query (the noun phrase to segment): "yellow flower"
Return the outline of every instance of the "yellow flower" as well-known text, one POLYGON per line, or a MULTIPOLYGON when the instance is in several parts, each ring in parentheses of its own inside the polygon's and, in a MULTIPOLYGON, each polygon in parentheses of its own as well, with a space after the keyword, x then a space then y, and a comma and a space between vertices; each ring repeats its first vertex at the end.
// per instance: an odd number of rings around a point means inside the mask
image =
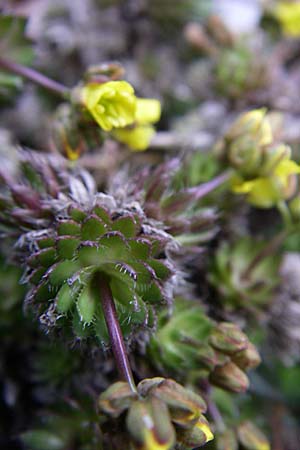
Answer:
POLYGON ((246 181, 236 173, 231 180, 231 185, 232 191, 238 194, 247 194, 247 201, 252 205, 263 208, 268 208, 276 205, 279 201, 291 197, 290 182, 294 175, 300 173, 300 166, 290 159, 285 159, 278 162, 271 173, 246 181))
POLYGON ((159 101, 155 99, 147 99, 137 98, 136 111, 135 118, 136 122, 140 125, 144 125, 156 123, 160 119, 161 113, 161 106, 159 101))
POLYGON ((84 86, 81 92, 82 97, 82 101, 95 120, 103 130, 110 131, 114 128, 118 128, 133 124, 135 118, 137 107, 137 100, 135 96, 133 87, 125 81, 108 81, 110 82, 100 84, 96 83, 91 83, 84 86))
POLYGON ((294 37, 300 37, 300 3, 297 1, 294 2, 290 1, 279 1, 275 7, 274 14, 280 23, 283 31, 287 36, 294 37))
POLYGON ((153 126, 149 125, 150 126, 134 126, 133 128, 127 127, 129 128, 121 128, 113 130, 112 135, 119 141, 125 144, 133 150, 136 151, 143 151, 147 149, 154 134, 155 134, 155 130, 153 126))
POLYGON ((136 105, 135 125, 123 128, 114 129, 112 133, 115 138, 129 147, 133 150, 138 151, 143 151, 148 147, 152 138, 155 133, 155 129, 151 124, 156 122, 160 119, 161 111, 160 101, 153 99, 139 99, 138 97, 136 105))

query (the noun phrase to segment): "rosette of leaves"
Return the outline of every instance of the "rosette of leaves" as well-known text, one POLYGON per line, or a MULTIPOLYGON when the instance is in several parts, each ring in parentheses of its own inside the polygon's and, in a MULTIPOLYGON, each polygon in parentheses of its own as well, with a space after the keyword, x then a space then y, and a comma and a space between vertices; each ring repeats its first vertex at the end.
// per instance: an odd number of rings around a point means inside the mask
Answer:
POLYGON ((174 374, 184 380, 188 381, 187 377, 191 377, 189 381, 193 380, 208 379, 211 383, 233 392, 244 392, 248 387, 249 383, 246 371, 257 366, 260 362, 260 358, 256 349, 237 325, 227 322, 216 323, 207 316, 202 307, 194 302, 178 298, 174 302, 174 311, 171 317, 164 311, 159 314, 157 331, 151 338, 148 348, 152 363, 163 373, 174 374))
POLYGON ((232 310, 242 310, 256 314, 265 307, 267 306, 279 281, 279 273, 280 255, 265 252, 266 243, 248 238, 243 238, 233 243, 223 242, 216 251, 212 261, 208 279, 211 284, 219 294, 219 298, 225 308, 232 310))
POLYGON ((133 392, 125 382, 116 382, 100 395, 98 403, 101 427, 104 438, 104 443, 108 442, 109 448, 121 450, 126 449, 135 450, 142 449, 146 450, 159 449, 169 450, 174 449, 187 450, 202 446, 214 438, 204 414, 206 410, 206 404, 202 397, 171 379, 157 377, 143 380, 137 385, 137 391, 133 392))
POLYGON ((77 338, 94 337, 104 345, 108 343, 108 335, 103 313, 100 293, 102 284, 109 285, 115 304, 122 332, 128 340, 136 331, 153 329, 155 322, 155 312, 158 307, 171 301, 174 281, 174 268, 168 257, 168 247, 172 245, 172 237, 149 220, 138 203, 125 201, 117 197, 96 192, 93 179, 88 173, 80 170, 73 174, 62 168, 64 160, 28 152, 23 154, 20 178, 18 182, 3 174, 7 191, 2 200, 1 218, 7 233, 11 230, 19 236, 17 258, 24 266, 23 282, 30 286, 25 302, 34 308, 43 324, 48 328, 57 327, 74 333, 77 338))

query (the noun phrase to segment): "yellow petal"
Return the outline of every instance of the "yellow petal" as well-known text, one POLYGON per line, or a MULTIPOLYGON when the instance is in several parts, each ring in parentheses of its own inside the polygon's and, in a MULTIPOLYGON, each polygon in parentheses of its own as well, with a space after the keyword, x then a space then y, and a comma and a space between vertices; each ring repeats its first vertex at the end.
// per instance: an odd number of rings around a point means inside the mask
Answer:
POLYGON ((280 23, 282 27, 283 32, 287 35, 291 37, 300 37, 300 2, 295 2, 279 1, 275 7, 274 14, 280 23))
POLYGON ((136 111, 135 118, 138 124, 143 125, 149 124, 157 122, 160 118, 161 114, 161 105, 159 101, 154 99, 145 99, 137 98, 136 111))
POLYGON ((128 83, 124 81, 110 81, 110 82, 99 84, 95 83, 91 83, 84 86, 81 93, 83 106, 84 105, 102 129, 106 131, 110 131, 114 128, 123 127, 130 125, 135 121, 136 107, 136 99, 133 87, 128 83))
POLYGON ((119 141, 127 145, 134 151, 143 151, 147 149, 153 136, 155 133, 155 129, 151 125, 147 126, 137 126, 133 128, 120 128, 113 130, 112 135, 119 141))
POLYGON ((275 167, 274 174, 283 177, 287 177, 292 174, 295 174, 300 173, 300 167, 295 161, 291 160, 283 160, 275 167))

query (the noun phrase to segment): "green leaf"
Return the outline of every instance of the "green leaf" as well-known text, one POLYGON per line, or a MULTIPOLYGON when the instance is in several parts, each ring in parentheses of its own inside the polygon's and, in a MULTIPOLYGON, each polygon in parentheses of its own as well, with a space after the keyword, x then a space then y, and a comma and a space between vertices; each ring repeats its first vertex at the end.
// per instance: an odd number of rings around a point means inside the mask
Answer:
POLYGON ((57 227, 57 231, 58 235, 63 236, 63 235, 70 236, 80 236, 81 232, 81 228, 79 224, 74 221, 68 220, 63 220, 58 223, 57 227))
POLYGON ((28 447, 32 450, 64 450, 66 443, 60 436, 58 436, 53 432, 45 430, 40 429, 35 429, 22 434, 21 436, 22 440, 25 444, 28 447))
POLYGON ((73 304, 74 300, 72 288, 66 283, 61 287, 61 288, 58 293, 56 299, 56 305, 58 312, 62 313, 66 313, 69 311, 73 304))
POLYGON ((58 286, 65 282, 66 280, 72 276, 75 272, 79 270, 79 266, 78 262, 66 260, 55 265, 51 271, 49 273, 49 278, 51 282, 54 286, 58 286))
POLYGON ((140 224, 134 216, 126 216, 122 217, 118 218, 120 219, 115 220, 112 226, 112 229, 116 231, 120 231, 126 238, 131 238, 135 236, 140 226, 140 224))
POLYGON ((81 321, 88 324, 91 323, 94 317, 95 311, 95 306, 96 302, 93 293, 89 287, 90 286, 86 286, 79 295, 78 298, 77 303, 77 307, 80 318, 81 321))
POLYGON ((99 218, 95 217, 89 217, 82 225, 81 235, 83 240, 90 240, 94 241, 98 239, 107 231, 106 229, 106 225, 99 218))
POLYGON ((63 237, 58 239, 57 243, 57 247, 58 253, 61 258, 70 259, 72 259, 80 243, 80 240, 73 237, 63 237))

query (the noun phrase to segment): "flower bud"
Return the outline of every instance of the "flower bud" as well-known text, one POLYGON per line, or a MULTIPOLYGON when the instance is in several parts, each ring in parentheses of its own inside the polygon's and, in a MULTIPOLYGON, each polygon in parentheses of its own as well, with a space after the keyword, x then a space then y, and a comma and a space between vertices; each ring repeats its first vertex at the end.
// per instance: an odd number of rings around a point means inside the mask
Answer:
POLYGON ((124 75, 125 71, 123 67, 119 63, 115 62, 105 63, 95 65, 88 67, 87 71, 84 73, 83 78, 86 83, 98 83, 116 80, 121 79, 124 75))
POLYGON ((238 446, 239 447, 236 435, 233 430, 229 429, 226 429, 225 431, 221 433, 216 436, 216 450, 238 450, 238 446))
POLYGON ((260 364, 261 360, 260 356, 256 348, 253 344, 249 342, 247 348, 233 355, 232 358, 233 362, 241 369, 245 371, 256 367, 260 364))
POLYGON ((242 332, 238 326, 232 323, 222 322, 216 326, 212 333, 210 337, 210 344, 216 349, 222 352, 229 354, 233 354, 247 348, 248 343, 248 339, 246 335, 242 332))
POLYGON ((147 400, 139 400, 134 402, 130 408, 126 420, 127 427, 134 443, 134 448, 141 450, 167 450, 173 448, 176 440, 174 427, 172 426, 170 416, 167 408, 163 401, 162 401, 157 398, 151 397, 147 400))
POLYGON ((270 445, 266 437, 251 421, 246 421, 238 426, 237 433, 240 444, 247 450, 270 450, 270 445))
POLYGON ((179 443, 185 447, 183 448, 192 449, 197 448, 203 445, 212 440, 214 436, 211 430, 208 422, 202 414, 199 419, 192 429, 184 430, 178 432, 178 436, 177 438, 179 443))
POLYGON ((108 415, 115 418, 119 416, 123 412, 128 409, 132 402, 137 398, 137 394, 132 391, 128 383, 126 382, 119 381, 110 386, 107 390, 102 393, 99 398, 98 405, 100 412, 108 415))
POLYGON ((228 158, 231 165, 244 175, 251 175, 256 173, 259 171, 262 159, 262 153, 261 148, 253 137, 245 135, 244 137, 243 135, 236 138, 232 143, 229 148, 228 153, 228 158))
POLYGON ((279 145, 270 147, 265 150, 263 164, 261 168, 261 173, 267 176, 271 173, 273 173, 277 166, 283 161, 289 161, 291 157, 291 148, 283 143, 279 145))
POLYGON ((198 420, 201 413, 206 411, 206 405, 202 397, 178 384, 174 380, 166 379, 160 384, 151 390, 151 394, 165 403, 169 409, 172 421, 177 425, 187 428, 193 427, 198 420))
POLYGON ((265 146, 271 144, 272 140, 273 140, 271 124, 266 114, 266 110, 264 108, 256 109, 240 115, 226 134, 226 137, 230 142, 240 136, 247 136, 252 137, 256 141, 258 146, 265 146))
POLYGON ((210 375, 210 381, 214 384, 220 387, 233 392, 239 393, 244 392, 248 389, 249 385, 249 381, 247 376, 237 365, 232 362, 228 362, 223 366, 216 367, 210 375))

